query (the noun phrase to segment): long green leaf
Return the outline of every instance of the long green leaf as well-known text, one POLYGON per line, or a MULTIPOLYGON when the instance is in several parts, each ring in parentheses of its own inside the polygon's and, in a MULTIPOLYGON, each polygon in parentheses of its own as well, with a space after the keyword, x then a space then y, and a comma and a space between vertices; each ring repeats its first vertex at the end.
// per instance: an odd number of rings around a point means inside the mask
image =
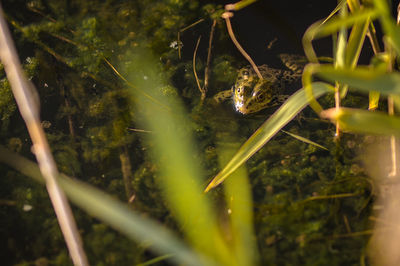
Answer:
MULTIPOLYGON (((335 39, 336 35, 335 34, 331 35, 333 36, 334 44, 334 49, 335 53, 334 56, 335 60, 334 62, 335 66, 339 66, 340 67, 345 65, 346 46, 347 36, 347 28, 343 26, 339 30, 337 37, 337 41, 335 44, 335 39)), ((340 5, 337 8, 340 6, 340 14, 339 12, 340 17, 344 17, 347 16, 348 11, 344 1, 341 1, 340 5)))
POLYGON ((325 79, 333 82, 338 81, 344 84, 347 84, 351 87, 368 92, 372 91, 380 92, 385 95, 394 94, 400 95, 400 73, 388 73, 370 68, 371 67, 358 67, 354 69, 335 69, 330 66, 324 65, 319 68, 317 75, 325 79))
MULTIPOLYGON (((225 197, 228 209, 224 216, 230 216, 230 223, 223 224, 223 228, 230 228, 231 232, 230 233, 235 240, 232 245, 234 250, 235 258, 238 265, 248 266, 257 265, 258 257, 257 244, 256 244, 253 227, 253 211, 251 189, 246 169, 243 165, 233 173, 231 178, 226 182, 224 187, 225 197)), ((219 162, 221 166, 225 165, 234 154, 234 153, 239 147, 239 142, 236 142, 234 136, 231 136, 227 139, 225 135, 224 140, 218 142, 218 151, 219 162), (228 141, 229 145, 223 145, 228 141)))
POLYGON ((364 10, 359 10, 345 17, 341 18, 334 18, 325 24, 320 27, 319 27, 318 31, 314 33, 317 38, 321 38, 335 33, 339 31, 342 27, 348 27, 353 25, 356 23, 363 23, 363 22, 375 19, 378 15, 378 12, 374 9, 362 9, 364 10))
MULTIPOLYGON (((309 62, 316 63, 318 62, 318 59, 312 45, 312 40, 316 39, 316 35, 322 26, 322 25, 326 23, 333 18, 336 13, 341 10, 343 14, 343 8, 346 4, 346 0, 342 0, 336 7, 324 20, 320 21, 317 22, 311 25, 306 31, 303 37, 302 41, 305 54, 309 62)), ((344 41, 339 43, 344 44, 344 41)))
POLYGON ((258 0, 243 0, 238 2, 237 2, 234 4, 229 5, 229 7, 233 10, 237 11, 244 8, 249 5, 257 1, 258 0))
POLYGON ((370 110, 374 110, 378 108, 379 101, 380 95, 380 93, 375 91, 370 91, 369 94, 369 105, 368 109, 370 110))
MULTIPOLYGON (((160 254, 173 254, 170 259, 180 264, 195 265, 200 265, 205 261, 202 260, 169 230, 158 223, 135 212, 124 203, 121 203, 105 193, 91 186, 80 181, 69 178, 65 175, 61 175, 58 180, 60 185, 70 200, 76 205, 91 215, 108 224, 128 237, 139 242, 149 244, 149 248, 160 254)), ((25 175, 33 178, 44 185, 44 180, 37 165, 29 160, 0 146, 0 161, 14 168, 25 175)))
MULTIPOLYGON (((308 105, 308 97, 304 89, 300 89, 287 100, 261 127, 257 129, 249 139, 242 145, 238 151, 221 172, 220 171, 209 184, 205 190, 207 192, 221 183, 231 174, 251 157, 255 153, 262 147, 282 128, 298 114, 303 109, 308 105)), ((333 87, 325 83, 318 82, 312 83, 313 95, 316 98, 328 92, 333 92, 333 87)))
POLYGON ((299 140, 303 142, 320 148, 325 150, 329 150, 327 148, 315 142, 303 137, 287 131, 282 130, 282 132, 284 132, 286 134, 290 135, 290 136, 299 140))
POLYGON ((350 34, 346 49, 346 56, 345 65, 351 67, 355 67, 358 61, 360 54, 362 46, 363 46, 369 23, 370 25, 370 21, 368 18, 364 21, 355 23, 350 34))
POLYGON ((397 53, 397 55, 400 55, 400 28, 395 22, 392 16, 390 11, 386 0, 374 0, 374 5, 375 7, 378 11, 380 15, 380 20, 383 27, 384 32, 391 44, 395 49, 397 53))
POLYGON ((219 229, 216 216, 208 197, 203 196, 201 184, 203 174, 199 164, 196 160, 194 145, 189 126, 191 122, 187 119, 185 110, 174 88, 170 86, 162 71, 150 51, 143 49, 134 53, 130 61, 129 78, 135 86, 143 90, 163 104, 171 107, 172 112, 166 112, 154 107, 154 103, 146 100, 142 95, 131 90, 138 103, 137 113, 142 113, 145 118, 142 122, 142 126, 152 131, 147 137, 150 154, 155 164, 159 169, 157 183, 163 191, 167 205, 179 223, 184 234, 193 247, 201 253, 214 260, 220 265, 235 265, 235 260, 233 259, 231 247, 227 245, 219 229))
POLYGON ((335 123, 338 122, 341 130, 346 131, 360 133, 372 134, 379 135, 400 135, 400 118, 396 116, 391 116, 387 114, 380 112, 363 110, 359 109, 345 108, 339 108, 338 111, 335 107, 322 112, 320 115, 331 120, 335 123))

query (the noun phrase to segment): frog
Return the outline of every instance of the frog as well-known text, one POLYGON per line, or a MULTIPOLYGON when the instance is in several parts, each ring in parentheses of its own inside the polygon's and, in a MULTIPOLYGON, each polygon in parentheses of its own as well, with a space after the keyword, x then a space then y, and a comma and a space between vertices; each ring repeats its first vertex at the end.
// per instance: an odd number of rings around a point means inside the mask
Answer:
POLYGON ((303 68, 306 62, 304 57, 299 55, 280 54, 279 57, 287 69, 278 69, 272 68, 267 65, 258 66, 259 71, 263 78, 261 79, 258 77, 254 69, 250 66, 243 67, 239 71, 235 83, 230 90, 221 91, 214 96, 214 100, 219 103, 232 97, 236 111, 246 115, 258 112, 264 109, 278 105, 288 98, 286 90, 291 86, 299 82, 301 78, 303 68))

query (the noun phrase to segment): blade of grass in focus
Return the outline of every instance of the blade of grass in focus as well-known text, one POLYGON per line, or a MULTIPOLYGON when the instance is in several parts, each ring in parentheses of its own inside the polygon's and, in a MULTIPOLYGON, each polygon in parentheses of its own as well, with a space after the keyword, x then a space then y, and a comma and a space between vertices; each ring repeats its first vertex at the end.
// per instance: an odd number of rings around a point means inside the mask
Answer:
MULTIPOLYGON (((170 231, 162 225, 135 212, 124 203, 119 202, 112 197, 101 191, 85 183, 69 178, 64 175, 60 175, 58 179, 60 185, 67 196, 73 203, 91 215, 108 224, 113 228, 119 231, 133 240, 149 245, 150 249, 160 254, 167 254, 172 255, 169 259, 179 264, 196 265, 201 265, 200 258, 170 231)), ((44 180, 37 165, 21 156, 6 149, 0 145, 0 161, 12 167, 25 175, 30 177, 43 184, 44 180)))
POLYGON ((283 132, 303 142, 320 148, 325 150, 329 150, 327 148, 319 144, 308 139, 298 135, 292 133, 287 131, 282 130, 282 132, 283 132))
POLYGON ((393 94, 400 94, 400 73, 386 73, 386 72, 368 67, 360 66, 354 69, 336 69, 330 66, 321 66, 318 70, 317 75, 329 81, 338 81, 345 84, 348 84, 350 87, 358 89, 366 92, 373 91, 379 92, 386 95, 393 94))
MULTIPOLYGON (((358 61, 367 32, 371 19, 368 16, 365 20, 355 23, 352 29, 347 43, 345 61, 345 66, 353 68, 355 67, 358 61)), ((356 1, 351 1, 356 3, 353 7, 353 12, 359 11, 362 12, 366 12, 361 9, 359 5, 356 1)))
MULTIPOLYGON (((360 55, 367 33, 369 27, 373 30, 373 26, 370 18, 368 18, 363 21, 355 23, 352 28, 348 41, 346 45, 345 56, 345 60, 344 65, 340 66, 345 67, 352 69, 355 68, 359 59, 360 55)), ((359 2, 354 0, 350 0, 348 3, 349 8, 353 13, 357 11, 364 12, 362 7, 359 2)), ((373 92, 370 96, 370 104, 373 108, 377 103, 377 94, 373 92)), ((340 93, 341 97, 345 96, 348 88, 346 84, 341 84, 341 89, 340 93)), ((371 36, 376 33, 370 31, 369 33, 373 40, 377 36, 371 36)), ((378 98, 379 100, 379 93, 378 98)), ((352 14, 349 15, 352 16, 352 14)))
MULTIPOLYGON (((304 89, 301 89, 294 94, 259 128, 252 135, 240 148, 234 156, 209 184, 205 190, 207 192, 221 183, 238 168, 244 163, 255 153, 261 148, 282 128, 289 122, 303 109, 308 105, 309 101, 308 97, 304 89)), ((325 83, 317 82, 311 84, 314 97, 317 98, 325 93, 334 91, 333 87, 325 83)))
POLYGON ((227 4, 225 8, 229 11, 237 11, 244 8, 249 5, 257 1, 258 0, 242 0, 233 4, 227 4))
POLYGON ((322 25, 317 29, 315 31, 311 32, 316 38, 320 38, 328 36, 337 32, 343 27, 349 27, 357 23, 363 23, 368 20, 372 20, 376 18, 379 14, 375 9, 364 9, 356 11, 350 15, 342 18, 334 18, 326 23, 327 24, 322 25))
POLYGON ((236 265, 237 263, 229 247, 225 241, 219 229, 215 214, 212 209, 208 198, 202 193, 201 182, 202 172, 196 159, 196 151, 192 148, 195 147, 190 134, 191 124, 185 115, 185 111, 174 88, 168 85, 161 69, 149 51, 139 49, 131 53, 130 60, 131 64, 127 69, 131 82, 148 93, 157 100, 170 107, 173 112, 162 112, 139 94, 132 92, 138 103, 137 110, 144 115, 143 127, 148 128, 154 133, 147 137, 153 148, 149 151, 160 172, 159 178, 156 180, 163 191, 169 208, 174 216, 181 225, 181 229, 193 247, 198 251, 221 265, 236 265))
MULTIPOLYGON (((328 66, 326 67, 332 69, 336 68, 340 69, 345 68, 350 71, 356 67, 367 32, 368 33, 375 52, 379 52, 379 47, 377 47, 375 32, 372 20, 387 11, 385 5, 380 9, 373 6, 368 8, 362 5, 358 1, 352 0, 348 0, 346 7, 342 2, 337 6, 340 10, 340 16, 324 21, 324 23, 316 23, 307 30, 303 38, 304 49, 311 61, 316 56, 311 43, 313 40, 324 36, 331 35, 336 39, 336 34, 338 34, 338 41, 335 47, 335 62, 334 67, 328 66), (347 27, 352 26, 348 41, 346 43, 347 27), (350 15, 347 11, 347 6, 351 11, 350 15)), ((341 83, 330 76, 329 80, 336 83, 337 90, 335 95, 336 107, 340 107, 340 98, 345 97, 348 87, 346 83, 341 83)), ((311 76, 326 66, 314 65, 306 67, 303 78, 303 86, 308 89, 308 84, 312 81, 311 76)), ((370 108, 373 109, 377 107, 379 96, 377 92, 370 93, 370 108)), ((312 97, 310 104, 315 111, 319 112, 323 109, 312 97)), ((310 97, 313 95, 309 92, 310 97)))
POLYGON ((365 110, 348 108, 342 108, 338 109, 331 108, 321 112, 321 117, 328 118, 334 122, 338 122, 342 130, 346 131, 369 134, 384 135, 400 135, 400 118, 396 116, 392 116, 381 112, 373 112, 365 110))
MULTIPOLYGON (((338 32, 343 35, 343 29, 354 25, 349 41, 346 48, 347 55, 345 55, 347 63, 354 63, 358 56, 353 56, 360 53, 363 42, 362 40, 365 38, 366 30, 368 28, 369 22, 378 17, 379 13, 376 9, 366 8, 361 9, 357 9, 352 13, 348 15, 347 11, 345 16, 333 17, 332 14, 325 20, 322 22, 316 22, 307 29, 303 37, 303 44, 305 53, 310 62, 317 63, 317 58, 312 46, 312 41, 324 37, 331 35, 334 35, 338 32)), ((342 1, 337 8, 342 10, 347 7, 344 5, 344 1, 342 1)))
POLYGON ((323 21, 319 21, 311 25, 307 30, 302 39, 304 51, 306 56, 309 61, 309 62, 316 63, 318 62, 318 59, 312 45, 312 42, 315 37, 315 35, 318 31, 319 28, 328 21, 339 11, 343 9, 343 6, 347 5, 346 4, 346 0, 342 0, 336 7, 323 21))

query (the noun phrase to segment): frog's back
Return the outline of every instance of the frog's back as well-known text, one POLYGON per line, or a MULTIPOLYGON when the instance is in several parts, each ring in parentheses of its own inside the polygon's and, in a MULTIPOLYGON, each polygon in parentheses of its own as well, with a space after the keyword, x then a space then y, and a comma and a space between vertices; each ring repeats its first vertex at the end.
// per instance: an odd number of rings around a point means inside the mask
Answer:
POLYGON ((235 83, 230 93, 225 91, 217 94, 214 98, 217 102, 227 98, 227 96, 232 95, 236 110, 244 114, 254 113, 266 108, 276 105, 286 98, 289 93, 288 88, 291 92, 293 88, 297 88, 297 84, 300 80, 303 67, 305 62, 304 57, 293 55, 283 54, 279 56, 287 69, 280 69, 272 68, 267 65, 257 66, 263 78, 261 79, 258 77, 254 69, 250 66, 245 67, 240 69, 235 83))

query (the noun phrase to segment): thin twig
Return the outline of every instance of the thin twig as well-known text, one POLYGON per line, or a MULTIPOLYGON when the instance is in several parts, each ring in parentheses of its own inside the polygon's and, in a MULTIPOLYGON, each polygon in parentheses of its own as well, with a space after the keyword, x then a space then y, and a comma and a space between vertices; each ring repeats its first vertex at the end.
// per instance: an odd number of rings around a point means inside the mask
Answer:
POLYGON ((22 116, 26 124, 33 143, 33 149, 42 174, 45 180, 47 189, 54 209, 72 259, 75 265, 88 265, 87 258, 82 246, 82 243, 71 209, 63 192, 60 188, 57 181, 58 171, 53 158, 44 132, 40 122, 38 106, 33 97, 34 91, 33 85, 27 81, 23 72, 20 62, 4 17, 2 8, 0 6, 0 58, 3 64, 19 109, 22 116))
POLYGON ((356 232, 345 234, 339 234, 331 236, 334 238, 342 238, 355 237, 368 235, 372 235, 374 232, 374 230, 365 230, 363 231, 356 232))
MULTIPOLYGON (((204 97, 205 97, 208 90, 208 86, 210 71, 211 55, 212 47, 212 43, 215 30, 216 22, 217 22, 214 18, 211 28, 209 40, 209 45, 208 50, 207 61, 205 69, 204 87, 203 88, 204 92, 204 97)), ((204 100, 203 98, 202 100, 204 100)))
MULTIPOLYGON (((136 90, 147 98, 151 101, 155 103, 159 106, 169 111, 171 111, 169 107, 156 100, 155 98, 148 94, 144 91, 138 88, 131 83, 119 73, 117 69, 105 58, 107 57, 101 56, 106 63, 117 75, 119 77, 129 85, 132 88, 136 90)), ((68 60, 58 53, 42 42, 37 39, 33 41, 44 50, 51 55, 58 61, 72 68, 76 68, 68 60)), ((89 72, 83 71, 81 69, 81 76, 87 76, 100 83, 106 86, 111 88, 115 88, 114 84, 95 75, 89 72)), ((66 38, 61 36, 53 35, 55 37, 66 42, 81 48, 95 49, 93 47, 89 47, 78 43, 73 42, 66 38)), ((10 23, 17 29, 22 33, 24 33, 23 27, 19 25, 15 20, 9 19, 10 23)))
POLYGON ((177 38, 178 52, 178 58, 181 59, 181 47, 180 42, 181 44, 180 37, 180 31, 178 31, 177 38))
MULTIPOLYGON (((57 21, 56 19, 55 21, 55 19, 51 17, 46 14, 45 14, 41 11, 29 5, 27 5, 28 9, 40 15, 50 21, 54 23, 58 22, 57 21)), ((71 29, 66 29, 70 32, 74 34, 76 34, 74 33, 76 32, 71 29)))
POLYGON ((181 29, 181 30, 178 31, 177 38, 178 52, 178 56, 180 60, 181 58, 181 44, 180 37, 181 33, 182 33, 192 27, 204 21, 206 19, 202 18, 186 27, 181 29))
POLYGON ((374 26, 372 22, 370 22, 368 26, 368 28, 367 35, 370 41, 371 45, 373 49, 374 54, 379 54, 381 51, 378 40, 376 36, 376 31, 374 26))
MULTIPOLYGON (((392 164, 390 173, 387 175, 390 177, 396 177, 397 175, 397 164, 396 143, 396 139, 394 135, 391 135, 390 138, 391 156, 391 160, 392 164)), ((388 97, 388 114, 391 116, 395 115, 394 114, 394 102, 393 97, 394 96, 390 95, 388 97)))
POLYGON ((184 28, 180 30, 181 33, 194 26, 204 21, 204 18, 202 18, 197 21, 184 28))
POLYGON ((132 128, 128 128, 128 130, 136 132, 145 133, 152 133, 152 131, 141 129, 132 128))
POLYGON ((36 7, 30 6, 28 3, 27 8, 30 10, 38 14, 52 22, 56 23, 57 21, 51 17, 45 14, 41 11, 40 10, 35 8, 36 7))
MULTIPOLYGON (((397 156, 396 141, 396 137, 393 135, 391 135, 390 140, 391 153, 391 157, 392 165, 391 170, 388 176, 393 178, 397 176, 397 156)), ((391 117, 395 115, 394 104, 394 100, 393 95, 389 95, 387 100, 388 102, 388 113, 391 117)), ((393 64, 394 66, 393 57, 393 50, 390 45, 389 49, 389 51, 390 56, 389 57, 388 72, 393 72, 393 64)), ((397 20, 397 24, 399 25, 399 20, 397 20)))
POLYGON ((345 226, 346 229, 348 234, 351 234, 352 232, 348 219, 346 215, 343 215, 343 218, 345 226))
POLYGON ((352 197, 360 195, 359 193, 344 193, 342 194, 326 195, 316 196, 312 196, 302 201, 304 203, 310 201, 317 200, 334 199, 343 198, 352 197))
POLYGON ((259 79, 263 79, 262 75, 261 74, 253 60, 251 58, 245 51, 239 43, 236 38, 233 32, 232 27, 230 21, 230 17, 234 16, 232 12, 226 12, 222 14, 222 18, 224 18, 225 19, 228 31, 229 34, 233 42, 237 48, 242 54, 250 63, 259 78, 259 79))
MULTIPOLYGON (((334 96, 335 100, 335 107, 337 112, 339 112, 340 106, 340 85, 336 83, 334 96)), ((336 127, 335 138, 337 140, 339 140, 340 136, 340 128, 338 120, 336 123, 336 127)))
POLYGON ((107 64, 115 73, 118 77, 119 77, 130 87, 136 90, 142 94, 151 101, 161 107, 169 111, 171 110, 168 106, 157 100, 155 98, 148 94, 144 91, 140 89, 130 82, 121 74, 119 72, 107 59, 107 58, 103 56, 103 59, 107 64))
POLYGON ((196 81, 198 88, 201 93, 201 99, 203 100, 205 98, 205 94, 203 89, 200 84, 197 73, 196 68, 196 56, 198 48, 201 38, 201 36, 200 36, 197 41, 193 56, 193 70, 196 81))
MULTIPOLYGON (((370 41, 373 51, 375 55, 381 52, 380 46, 376 36, 376 31, 372 21, 369 21, 368 24, 368 28, 367 35, 370 41)), ((357 1, 347 1, 347 5, 348 5, 350 11, 353 13, 361 8, 360 5, 361 4, 357 1)))

